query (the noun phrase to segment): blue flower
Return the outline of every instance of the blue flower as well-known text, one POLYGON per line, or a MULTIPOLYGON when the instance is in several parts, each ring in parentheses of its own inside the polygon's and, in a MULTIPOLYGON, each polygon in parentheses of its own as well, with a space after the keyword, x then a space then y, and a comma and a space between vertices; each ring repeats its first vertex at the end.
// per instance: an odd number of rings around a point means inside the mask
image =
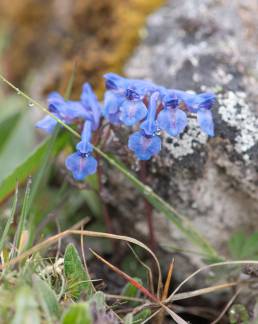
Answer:
POLYGON ((125 91, 130 81, 129 80, 129 79, 124 78, 114 73, 108 73, 104 75, 105 81, 106 89, 112 91, 116 94, 121 95, 125 95, 125 91))
POLYGON ((153 156, 159 153, 161 149, 161 141, 160 137, 156 135, 152 136, 146 136, 143 130, 131 134, 129 138, 128 145, 129 149, 133 151, 139 160, 148 160, 153 156))
POLYGON ((135 89, 131 88, 127 88, 126 91, 125 95, 125 99, 122 103, 120 107, 120 113, 119 117, 122 122, 126 125, 128 126, 132 126, 143 119, 147 114, 147 109, 145 105, 142 101, 143 98, 135 89))
POLYGON ((95 173, 97 168, 97 162, 95 158, 91 154, 93 150, 92 144, 90 143, 92 130, 92 122, 88 120, 84 122, 84 126, 81 137, 81 141, 76 145, 77 152, 74 153, 68 156, 65 162, 67 169, 72 172, 74 179, 80 181, 84 180, 87 176, 95 173))
POLYGON ((120 107, 122 103, 124 100, 124 98, 115 94, 112 91, 108 90, 110 91, 106 91, 104 98, 104 107, 103 114, 106 119, 111 123, 115 125, 119 125, 122 123, 120 119, 120 107))
POLYGON ((157 131, 156 113, 158 101, 160 95, 158 91, 157 91, 153 93, 150 98, 148 108, 148 114, 146 120, 141 124, 140 128, 144 131, 145 135, 149 136, 153 136, 157 131))
MULTIPOLYGON (((51 134, 54 130, 58 122, 53 118, 50 116, 48 115, 36 123, 36 127, 41 129, 47 133, 51 134)), ((54 114, 57 118, 58 118, 58 115, 54 114)))
POLYGON ((180 109, 179 108, 179 101, 176 95, 168 96, 166 96, 163 101, 164 103, 164 108, 159 114, 157 119, 159 128, 166 131, 169 135, 174 136, 176 136, 183 132, 185 128, 187 125, 187 116, 185 112, 180 109))
MULTIPOLYGON (((90 116, 82 105, 79 101, 65 101, 63 97, 57 92, 52 92, 48 97, 48 110, 56 117, 62 121, 67 124, 71 124, 74 120, 78 119, 83 118, 83 119, 90 118, 90 116)), ((50 116, 43 117, 43 119, 36 123, 36 128, 40 128, 49 133, 52 133, 54 129, 58 122, 50 116)))
POLYGON ((210 136, 214 136, 214 125, 211 110, 212 107, 215 102, 216 98, 214 94, 209 92, 195 95, 196 94, 183 93, 185 92, 178 91, 178 92, 182 100, 186 107, 190 112, 197 113, 197 119, 200 126, 201 130, 210 136))
POLYGON ((99 126, 99 124, 102 112, 101 111, 101 107, 98 101, 96 96, 93 91, 89 83, 85 83, 83 86, 83 89, 81 97, 81 102, 86 111, 86 114, 85 119, 90 119, 92 122, 92 126, 93 130, 96 130, 99 126))
POLYGON ((111 123, 115 125, 119 125, 123 122, 120 119, 121 111, 120 113, 120 108, 125 99, 125 94, 128 83, 127 79, 123 78, 116 74, 112 73, 108 73, 104 75, 106 87, 107 90, 105 94, 104 101, 104 109, 103 114, 106 119, 111 123))
POLYGON ((92 156, 87 154, 84 154, 79 151, 76 152, 68 156, 65 162, 66 168, 70 171, 72 172, 74 179, 78 181, 82 181, 88 176, 92 174, 96 173, 97 167, 97 163, 96 159, 92 156))
POLYGON ((157 134, 156 111, 160 93, 156 91, 151 96, 149 102, 148 110, 148 114, 146 119, 140 126, 141 130, 132 134, 129 138, 128 145, 129 149, 133 151, 139 160, 148 160, 154 155, 158 154, 161 149, 161 139, 157 134))
POLYGON ((197 113, 200 108, 211 109, 216 99, 215 95, 213 93, 207 92, 208 93, 195 94, 185 93, 187 92, 176 91, 181 94, 179 95, 187 108, 190 112, 197 113))
POLYGON ((64 98, 57 92, 55 91, 49 94, 47 99, 48 107, 49 111, 53 113, 57 112, 56 104, 57 105, 65 102, 64 98))

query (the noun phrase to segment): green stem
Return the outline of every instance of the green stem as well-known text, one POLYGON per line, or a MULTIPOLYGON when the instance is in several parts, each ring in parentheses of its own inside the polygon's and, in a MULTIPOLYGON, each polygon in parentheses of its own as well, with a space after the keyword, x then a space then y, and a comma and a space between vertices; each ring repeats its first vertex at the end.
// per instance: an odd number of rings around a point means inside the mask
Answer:
MULTIPOLYGON (((185 236, 189 240, 194 244, 199 247, 201 251, 210 256, 214 260, 223 260, 215 249, 205 237, 195 229, 189 220, 183 216, 176 212, 176 210, 172 207, 154 192, 150 187, 145 185, 119 163, 114 159, 109 156, 105 153, 98 147, 95 146, 94 149, 97 153, 127 177, 138 189, 153 206, 164 214, 169 220, 173 222, 176 226, 185 236)), ((0 79, 7 84, 13 89, 20 95, 30 102, 37 106, 43 111, 49 115, 65 128, 78 138, 80 138, 80 134, 73 129, 51 113, 42 105, 26 94, 16 87, 6 79, 0 74, 0 79)))

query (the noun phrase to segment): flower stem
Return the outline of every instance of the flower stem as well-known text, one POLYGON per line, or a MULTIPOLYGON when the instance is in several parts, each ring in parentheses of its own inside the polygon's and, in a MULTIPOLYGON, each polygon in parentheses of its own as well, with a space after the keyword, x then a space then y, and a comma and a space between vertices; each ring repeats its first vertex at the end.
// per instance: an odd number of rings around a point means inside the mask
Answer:
MULTIPOLYGON (((156 251, 157 247, 157 244, 155 234, 153 221, 153 217, 152 212, 153 214, 153 208, 146 198, 144 198, 145 210, 145 214, 149 232, 149 244, 150 248, 154 251, 156 251)), ((141 161, 140 164, 140 179, 145 185, 146 183, 146 161, 141 161)))

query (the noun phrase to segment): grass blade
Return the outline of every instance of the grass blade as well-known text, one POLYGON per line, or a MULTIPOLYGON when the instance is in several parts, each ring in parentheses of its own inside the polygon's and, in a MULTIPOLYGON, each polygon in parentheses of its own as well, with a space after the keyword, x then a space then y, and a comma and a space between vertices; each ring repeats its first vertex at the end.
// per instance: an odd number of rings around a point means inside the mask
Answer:
POLYGON ((9 232, 10 227, 13 222, 15 213, 16 212, 18 197, 18 185, 17 183, 16 188, 14 198, 12 206, 12 208, 10 216, 8 219, 3 232, 0 242, 0 253, 2 252, 6 238, 9 232))
POLYGON ((18 248, 20 245, 23 231, 24 231, 27 218, 28 218, 29 208, 29 203, 31 188, 32 181, 30 177, 27 183, 24 199, 22 208, 21 215, 19 219, 17 230, 15 234, 15 238, 14 247, 18 248))

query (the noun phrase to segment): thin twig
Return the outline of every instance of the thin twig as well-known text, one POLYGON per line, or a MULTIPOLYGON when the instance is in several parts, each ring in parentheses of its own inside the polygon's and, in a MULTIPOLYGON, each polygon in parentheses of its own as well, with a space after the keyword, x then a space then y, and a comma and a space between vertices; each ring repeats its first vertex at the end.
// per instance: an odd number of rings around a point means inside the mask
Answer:
POLYGON ((139 257, 136 252, 133 248, 128 242, 127 244, 128 246, 134 255, 137 261, 146 269, 148 274, 149 288, 152 293, 154 293, 154 287, 153 276, 151 268, 144 263, 139 257))
MULTIPOLYGON (((158 286, 160 286, 161 278, 162 278, 160 265, 158 260, 156 256, 146 245, 139 241, 133 238, 126 236, 111 234, 102 232, 86 231, 87 230, 82 231, 74 229, 74 225, 72 228, 61 233, 57 234, 34 246, 30 249, 19 255, 19 256, 12 259, 4 265, 0 263, 0 270, 16 264, 24 259, 29 257, 33 254, 44 248, 48 247, 58 241, 58 239, 62 238, 69 235, 82 235, 90 237, 94 237, 111 239, 120 240, 132 243, 137 245, 149 252, 154 259, 157 267, 158 273, 158 286)), ((76 225, 77 226, 86 221, 84 219, 83 221, 76 225)))
MULTIPOLYGON (((149 242, 150 246, 153 251, 156 251, 157 247, 154 228, 153 223, 153 208, 146 198, 144 198, 145 210, 145 214, 148 226, 149 232, 149 242)), ((140 161, 140 179, 145 185, 146 183, 146 161, 140 161)))
POLYGON ((212 322, 210 323, 213 324, 219 323, 219 322, 223 317, 229 308, 240 293, 242 289, 242 287, 240 287, 232 297, 226 305, 219 316, 212 322))
POLYGON ((230 261, 220 262, 204 266, 200 268, 187 277, 186 279, 182 281, 179 285, 173 292, 166 300, 166 302, 168 302, 172 300, 174 295, 182 288, 182 286, 194 277, 201 272, 212 268, 224 266, 233 265, 255 264, 258 264, 258 261, 252 260, 244 260, 240 261, 230 261))

